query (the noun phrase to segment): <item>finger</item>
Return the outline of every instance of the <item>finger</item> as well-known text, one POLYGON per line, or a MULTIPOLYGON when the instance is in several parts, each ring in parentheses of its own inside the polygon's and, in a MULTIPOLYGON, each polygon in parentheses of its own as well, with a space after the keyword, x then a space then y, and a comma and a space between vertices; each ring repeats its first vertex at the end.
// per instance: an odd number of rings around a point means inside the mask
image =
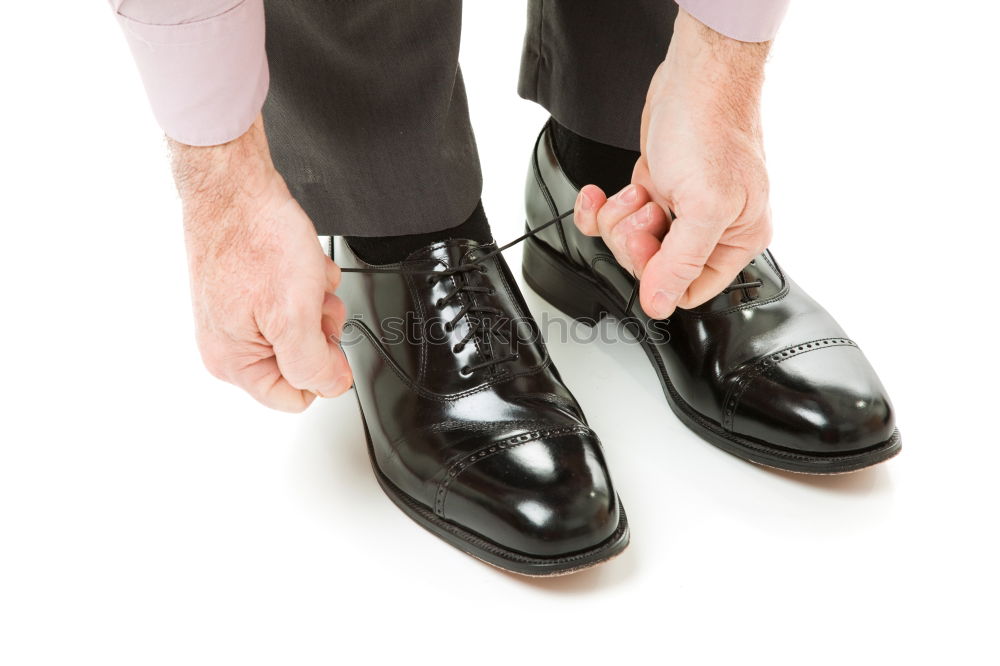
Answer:
POLYGON ((346 307, 342 300, 334 294, 329 293, 325 295, 322 311, 322 319, 321 323, 324 334, 327 338, 336 344, 340 344, 342 337, 342 331, 346 318, 346 307))
MULTIPOLYGON (((642 185, 630 184, 608 199, 598 212, 597 219, 600 232, 605 241, 611 245, 615 240, 614 231, 618 224, 627 217, 638 211, 650 200, 646 190, 642 185)), ((622 250, 625 248, 619 247, 612 249, 622 250)))
POLYGON ((324 397, 334 397, 344 392, 350 387, 351 377, 346 358, 337 343, 327 337, 323 329, 323 314, 320 306, 314 310, 307 309, 287 322, 287 332, 272 342, 280 373, 292 387, 313 392, 324 397))
POLYGON ((691 308, 706 302, 726 289, 756 254, 741 247, 719 244, 710 256, 701 275, 690 284, 687 291, 678 303, 678 307, 691 308))
POLYGON ((706 262, 714 250, 721 233, 715 225, 699 224, 679 217, 672 224, 664 239, 661 247, 649 260, 645 267, 640 286, 640 302, 644 311, 653 318, 662 319, 670 315, 685 295, 690 285, 703 274, 706 262))
POLYGON ((274 356, 268 356, 240 369, 233 379, 233 383, 243 389, 259 402, 271 408, 287 412, 298 413, 307 408, 316 397, 314 393, 292 387, 281 374, 274 356))
POLYGON ((666 234, 669 226, 668 216, 659 205, 653 202, 646 202, 639 210, 620 221, 612 231, 612 242, 608 245, 621 248, 625 256, 619 258, 619 262, 629 271, 640 277, 648 261, 660 248, 662 240, 666 234))
POLYGON ((581 233, 590 236, 599 236, 600 232, 597 223, 597 213, 607 200, 603 191, 595 185, 587 185, 580 190, 574 206, 574 222, 581 233))
POLYGON ((341 271, 338 265, 333 260, 326 256, 326 267, 327 289, 328 292, 335 292, 340 283, 341 277, 341 271))
POLYGON ((726 233, 712 252, 701 275, 691 283, 686 293, 678 303, 678 307, 687 308, 695 307, 713 298, 729 286, 750 261, 769 245, 771 238, 770 210, 765 206, 760 214, 746 217, 751 220, 742 222, 742 231, 734 235, 726 233))
POLYGON ((646 156, 642 154, 633 169, 631 181, 633 183, 639 184, 645 187, 653 200, 656 201, 658 193, 652 182, 651 176, 649 172, 648 163, 646 156))

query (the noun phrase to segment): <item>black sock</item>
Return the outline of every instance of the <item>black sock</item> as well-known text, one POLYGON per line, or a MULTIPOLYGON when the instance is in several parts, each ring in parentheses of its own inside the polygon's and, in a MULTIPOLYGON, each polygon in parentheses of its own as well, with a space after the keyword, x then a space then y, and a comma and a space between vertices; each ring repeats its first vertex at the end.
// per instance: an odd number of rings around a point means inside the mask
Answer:
POLYGON ((639 152, 624 149, 594 141, 577 134, 560 124, 553 117, 550 121, 550 131, 556 155, 563 170, 572 182, 581 187, 588 184, 594 184, 601 188, 609 197, 630 183, 633 169, 640 156, 639 152))
POLYGON ((434 232, 395 236, 370 237, 348 236, 344 237, 351 249, 364 261, 371 264, 387 264, 401 261, 414 251, 440 241, 451 239, 461 239, 472 240, 484 245, 492 242, 492 234, 480 200, 470 217, 457 226, 434 232))

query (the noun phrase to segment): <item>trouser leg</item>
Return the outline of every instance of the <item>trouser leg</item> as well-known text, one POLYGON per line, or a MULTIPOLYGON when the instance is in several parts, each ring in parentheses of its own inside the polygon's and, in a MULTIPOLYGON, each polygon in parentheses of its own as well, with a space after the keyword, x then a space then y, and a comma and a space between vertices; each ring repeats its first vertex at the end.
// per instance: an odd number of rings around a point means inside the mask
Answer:
POLYGON ((527 29, 523 49, 518 90, 521 97, 539 103, 565 127, 591 140, 630 150, 638 150, 641 114, 649 82, 655 70, 665 57, 678 5, 669 0, 529 0, 527 29))
POLYGON ((271 76, 270 92, 264 107, 265 126, 275 165, 322 235, 380 236, 421 233, 445 229, 464 221, 476 208, 482 190, 482 178, 458 58, 461 27, 461 2, 457 0, 336 0, 266 0, 267 50, 271 76))

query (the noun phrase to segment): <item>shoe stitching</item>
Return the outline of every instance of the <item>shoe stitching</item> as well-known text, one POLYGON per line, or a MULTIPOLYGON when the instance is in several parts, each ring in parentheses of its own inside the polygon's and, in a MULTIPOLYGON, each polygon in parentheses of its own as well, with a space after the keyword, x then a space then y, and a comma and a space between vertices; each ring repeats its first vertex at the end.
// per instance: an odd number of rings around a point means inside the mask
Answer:
MULTIPOLYGON (((665 374, 663 363, 658 351, 654 348, 650 351, 654 357, 658 370, 665 381, 668 391, 682 411, 691 418, 700 426, 736 445, 759 453, 789 460, 815 463, 818 456, 809 456, 785 451, 765 443, 756 443, 745 437, 724 429, 721 425, 697 411, 680 395, 665 374)), ((897 444, 901 438, 898 427, 889 439, 865 450, 843 455, 822 455, 823 462, 854 461, 872 451, 887 449, 897 444)))
MULTIPOLYGON (((419 297, 417 290, 417 286, 412 275, 405 275, 406 282, 411 298, 417 309, 418 321, 424 321, 426 314, 422 301, 419 297)), ((426 340, 422 340, 419 351, 420 355, 416 382, 421 383, 426 379, 426 371, 430 355, 426 340)))
POLYGON ((532 333, 537 342, 537 347, 540 351, 540 356, 539 363, 550 363, 549 353, 543 339, 541 330, 537 323, 529 312, 523 310, 511 284, 506 275, 506 271, 502 270, 499 262, 495 262, 497 269, 499 280, 506 292, 511 306, 519 316, 522 321, 534 323, 532 333))
POLYGON ((761 255, 772 269, 777 273, 781 281, 782 287, 784 287, 786 282, 786 278, 776 259, 774 257, 769 248, 767 249, 761 255))
MULTIPOLYGON (((609 264, 612 268, 620 271, 630 278, 635 279, 627 273, 613 256, 608 254, 596 254, 591 261, 590 269, 594 275, 600 281, 609 282, 597 271, 597 264, 601 262, 609 264)), ((613 291, 617 294, 617 289, 613 291)))
POLYGON ((477 462, 503 451, 512 449, 518 446, 543 439, 555 439, 576 434, 593 436, 596 441, 596 436, 587 426, 575 425, 525 433, 485 445, 450 465, 438 487, 435 497, 435 512, 439 517, 444 518, 444 505, 451 483, 463 472, 477 462))
MULTIPOLYGON (((388 454, 381 462, 387 467, 394 460, 401 457, 400 445, 423 433, 434 434, 443 434, 457 431, 467 433, 472 433, 487 436, 496 436, 501 427, 506 431, 517 428, 528 430, 542 430, 552 425, 536 420, 522 420, 506 421, 496 424, 491 423, 471 424, 469 422, 454 420, 432 423, 416 431, 409 431, 387 443, 388 454), (453 423, 455 427, 450 427, 453 423)), ((441 464, 442 468, 446 469, 449 463, 445 460, 441 464)))
MULTIPOLYGON (((447 419, 443 421, 431 423, 421 429, 421 432, 434 433, 448 433, 456 431, 493 435, 497 435, 499 430, 509 431, 513 429, 539 430, 551 427, 552 423, 534 419, 522 419, 497 422, 482 422, 478 423, 457 419, 447 419)), ((393 445, 403 441, 412 433, 408 433, 395 441, 393 445)))
POLYGON ((857 348, 857 344, 848 338, 824 338, 787 347, 757 360, 751 365, 738 369, 731 373, 727 379, 734 378, 727 392, 723 405, 723 418, 722 425, 724 429, 731 432, 736 412, 740 402, 750 385, 756 378, 769 372, 775 367, 786 360, 815 350, 841 346, 851 346, 857 348))

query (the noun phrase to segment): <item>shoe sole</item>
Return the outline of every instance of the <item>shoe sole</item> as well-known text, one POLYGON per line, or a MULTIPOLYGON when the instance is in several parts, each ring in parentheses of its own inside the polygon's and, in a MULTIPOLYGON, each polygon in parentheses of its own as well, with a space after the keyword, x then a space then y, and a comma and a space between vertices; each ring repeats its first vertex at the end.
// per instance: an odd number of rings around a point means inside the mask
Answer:
POLYGON ((370 461, 376 478, 383 491, 404 513, 420 526, 459 550, 497 568, 517 574, 532 577, 551 577, 572 574, 608 561, 621 553, 629 543, 630 535, 627 519, 619 497, 618 499, 620 520, 615 532, 599 544, 587 549, 559 556, 545 557, 533 556, 514 551, 436 515, 433 511, 398 488, 378 467, 370 434, 362 411, 362 417, 370 461))
MULTIPOLYGON (((824 475, 854 472, 886 461, 901 451, 901 437, 897 428, 886 442, 842 455, 804 454, 727 431, 718 423, 695 410, 683 399, 672 385, 661 357, 652 343, 643 341, 642 346, 655 368, 668 403, 681 422, 703 439, 728 453, 753 463, 791 472, 824 475)), ((527 238, 522 259, 522 273, 528 285, 543 298, 569 316, 588 325, 595 325, 608 314, 624 318, 624 305, 617 305, 618 296, 610 294, 602 284, 581 272, 558 253, 533 238, 527 238)))

